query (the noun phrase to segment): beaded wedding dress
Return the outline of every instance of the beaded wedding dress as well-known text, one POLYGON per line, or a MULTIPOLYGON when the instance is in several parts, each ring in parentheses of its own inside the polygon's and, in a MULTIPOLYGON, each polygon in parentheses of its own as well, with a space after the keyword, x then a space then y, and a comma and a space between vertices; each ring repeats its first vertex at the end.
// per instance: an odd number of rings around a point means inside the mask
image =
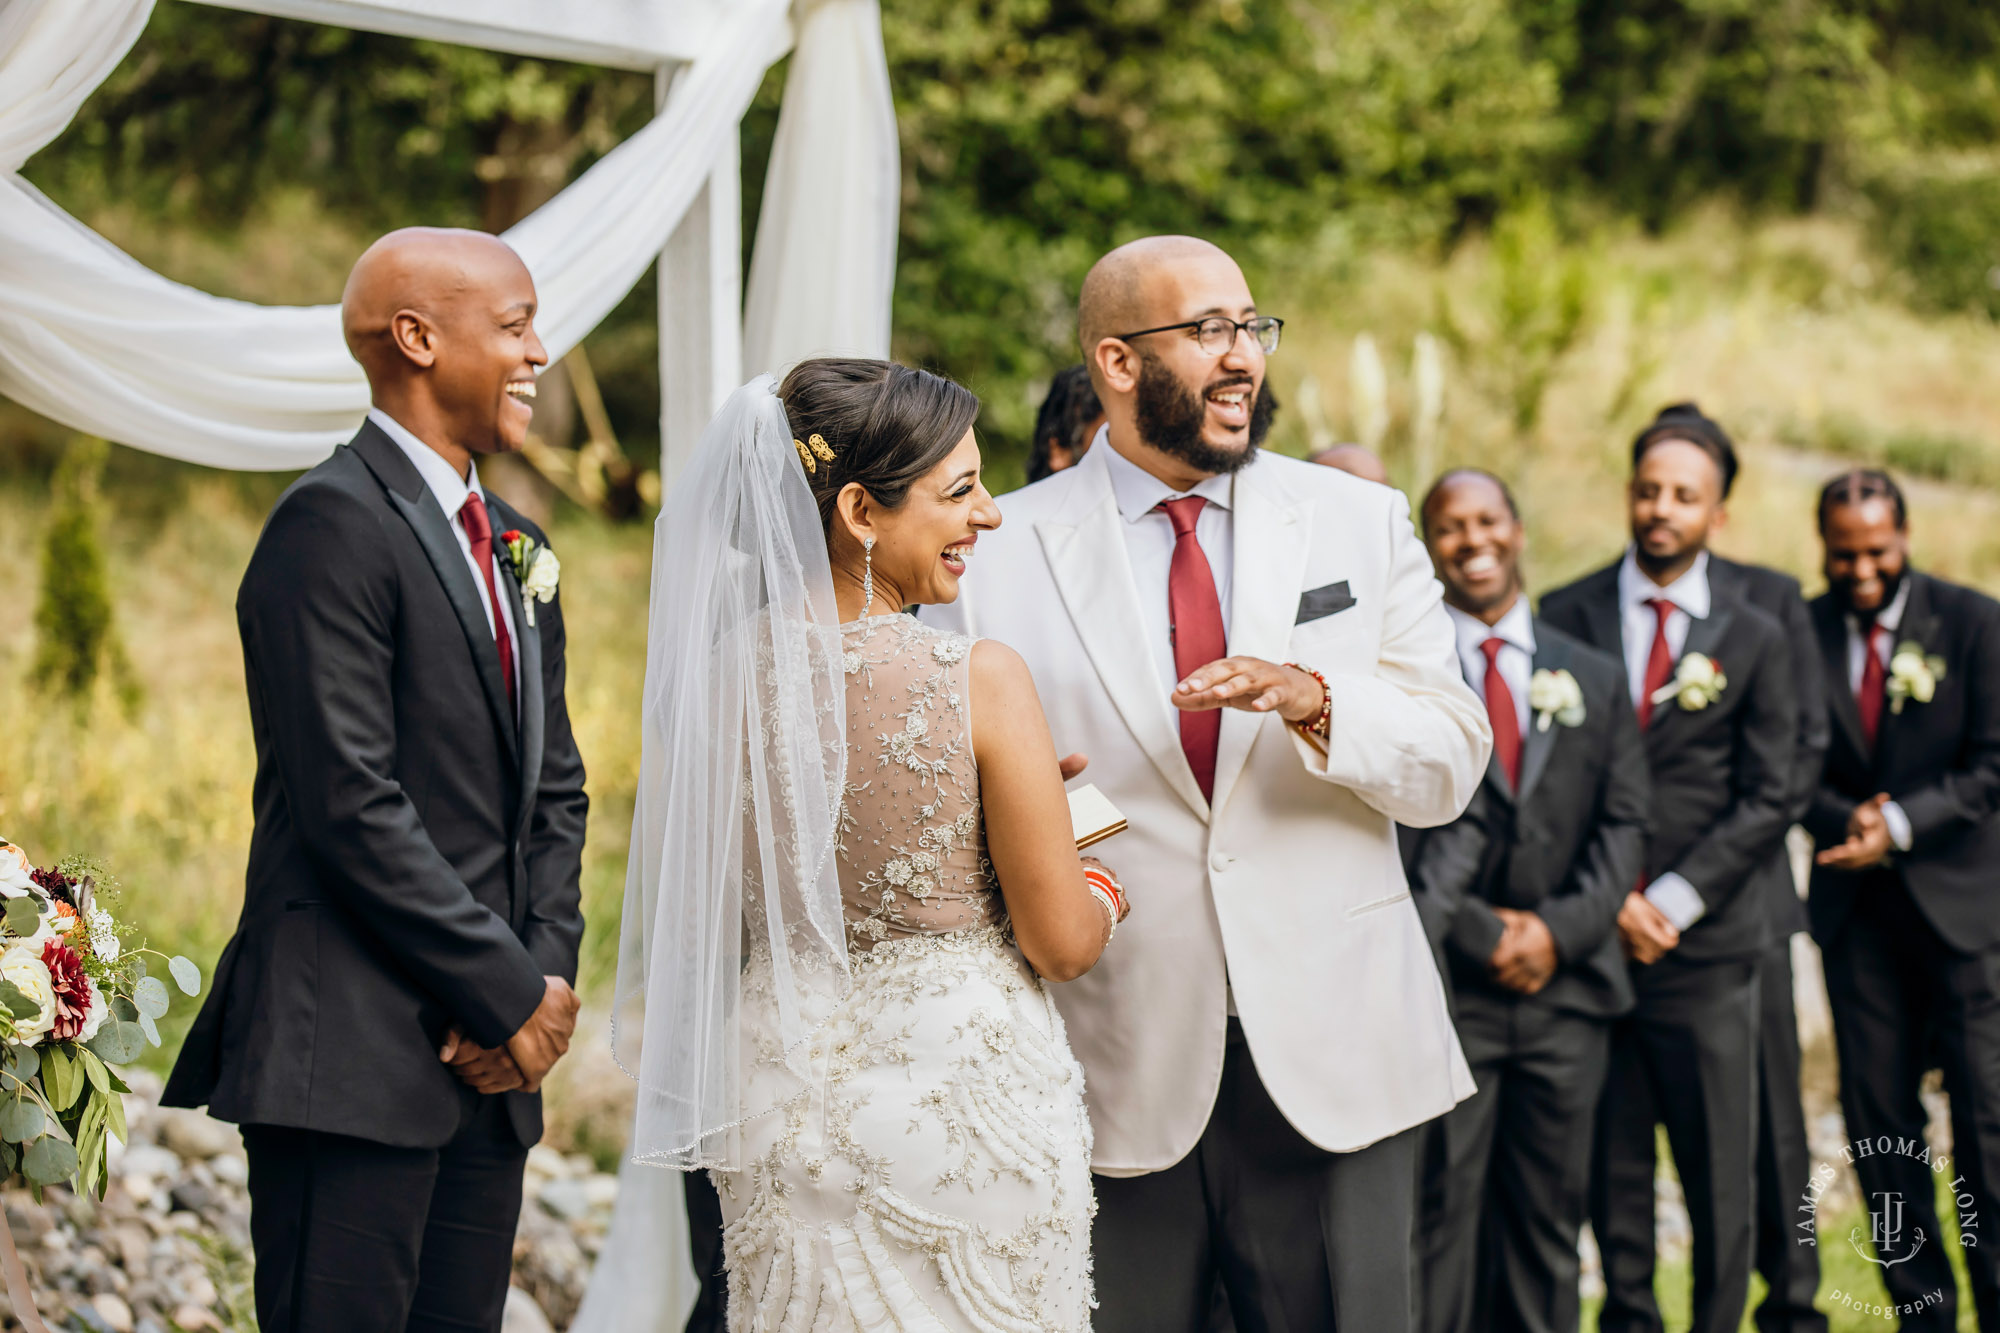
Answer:
MULTIPOLYGON (((843 626, 847 761, 836 852, 852 984, 811 1040, 807 1084, 801 1089, 774 1033, 746 1032, 746 1105, 783 1104, 741 1126, 743 1170, 714 1172, 724 1207, 730 1333, 1070 1333, 1089 1329, 1090 1140, 1081 1076, 1052 999, 1010 942, 1002 900, 988 862, 970 728, 969 639, 893 614, 843 626)), ((755 995, 768 982, 768 953, 752 959, 742 980, 748 1013, 776 1012, 755 995)))

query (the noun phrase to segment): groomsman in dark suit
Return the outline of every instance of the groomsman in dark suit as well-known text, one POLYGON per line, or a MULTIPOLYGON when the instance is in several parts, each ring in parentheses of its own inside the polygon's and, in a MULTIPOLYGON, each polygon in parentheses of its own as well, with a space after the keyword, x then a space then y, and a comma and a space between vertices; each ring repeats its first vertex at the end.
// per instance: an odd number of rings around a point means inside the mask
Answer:
POLYGON ((1747 1300, 1753 1228, 1760 960, 1769 936, 1766 906, 1749 886, 1781 843, 1786 826, 1797 726, 1791 658, 1781 624, 1713 579, 1706 541, 1719 524, 1736 467, 1733 451, 1714 439, 1639 438, 1628 495, 1633 543, 1620 561, 1544 598, 1546 621, 1621 659, 1648 761, 1654 792, 1644 869, 1620 909, 1618 923, 1636 993, 1635 1010, 1615 1024, 1594 1152, 1590 1213, 1604 1263, 1607 1296, 1598 1324, 1603 1333, 1655 1333, 1662 1325, 1653 1292, 1655 1125, 1666 1127, 1693 1226, 1693 1333, 1734 1333, 1747 1300))
POLYGON ((2000 602, 1909 568, 1905 499, 1886 473, 1862 469, 1836 478, 1821 492, 1819 519, 1829 591, 1810 605, 1829 688, 1834 736, 1807 826, 1819 847, 1810 894, 1811 924, 1822 949, 1840 1062, 1842 1102, 1850 1140, 1922 1142, 1927 1117, 1917 1090, 1925 1069, 1941 1060, 1951 1108, 1953 1152, 1944 1176, 1900 1151, 1856 1154, 1855 1168, 1872 1211, 1900 1210, 1904 1240, 1881 1274, 1896 1304, 1916 1307, 1901 1328, 1956 1329, 1957 1294, 1933 1197, 1939 1178, 1949 1183, 1960 1213, 1977 1215, 1960 1237, 1981 1330, 2000 1330, 2000 1258, 1992 1232, 2000 1158, 2000 834, 2000 602), (1918 1233, 1933 1241, 1907 1254, 1918 1233))
MULTIPOLYGON (((1819 1279, 1818 1247, 1801 1241, 1812 1236, 1810 1221, 1800 1230, 1798 1206, 1809 1188, 1812 1165, 1800 1095, 1800 1056, 1790 938, 1809 927, 1788 851, 1781 842, 1744 890, 1764 904, 1771 939, 1758 964, 1760 1003, 1758 1130, 1756 1178, 1755 1264, 1767 1287, 1754 1317, 1760 1333, 1828 1333, 1827 1317, 1813 1306, 1819 1279)), ((1830 733, 1824 685, 1815 654, 1804 647, 1814 641, 1811 619, 1797 579, 1772 569, 1732 561, 1710 552, 1708 573, 1712 585, 1768 613, 1781 624, 1793 658, 1795 704, 1798 718, 1787 822, 1803 823, 1816 791, 1830 733)), ((1725 430, 1691 402, 1666 406, 1635 440, 1639 452, 1662 439, 1703 440, 1732 457, 1734 448, 1725 430)))
POLYGON ((1628 700, 1622 663, 1531 616, 1517 566, 1525 534, 1505 484, 1484 472, 1463 469, 1441 477, 1422 502, 1421 522, 1454 625, 1466 680, 1486 701, 1496 741, 1486 779, 1459 821, 1413 836, 1412 891, 1452 979, 1459 1036, 1479 1090, 1436 1123, 1421 1194, 1421 1327, 1428 1333, 1519 1330, 1523 1333, 1572 1333, 1578 1327, 1578 1239, 1586 1204, 1593 1119, 1606 1068, 1611 1022, 1633 1005, 1615 920, 1641 865, 1649 791, 1646 760, 1628 700))

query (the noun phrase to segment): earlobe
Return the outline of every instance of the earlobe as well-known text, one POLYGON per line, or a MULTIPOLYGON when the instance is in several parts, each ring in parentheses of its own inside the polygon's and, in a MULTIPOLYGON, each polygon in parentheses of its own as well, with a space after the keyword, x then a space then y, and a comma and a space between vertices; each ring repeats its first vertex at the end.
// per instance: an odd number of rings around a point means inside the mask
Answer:
POLYGON ((400 311, 391 320, 390 335, 398 350, 413 363, 428 368, 436 362, 436 352, 432 331, 420 316, 410 311, 400 311))

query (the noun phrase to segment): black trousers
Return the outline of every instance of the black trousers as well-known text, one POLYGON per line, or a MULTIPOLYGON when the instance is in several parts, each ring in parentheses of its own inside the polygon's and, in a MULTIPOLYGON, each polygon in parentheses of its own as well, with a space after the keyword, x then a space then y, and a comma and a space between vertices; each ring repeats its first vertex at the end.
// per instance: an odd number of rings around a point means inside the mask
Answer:
POLYGON ((1209 1325, 1212 1291, 1221 1283, 1239 1333, 1401 1333, 1410 1327, 1412 1218, 1416 1131, 1406 1131, 1354 1153, 1329 1153, 1311 1144, 1289 1124, 1264 1090, 1237 1022, 1231 1020, 1221 1088, 1208 1125, 1191 1154, 1167 1170, 1131 1178, 1094 1177, 1099 1207, 1093 1230, 1097 1298, 1095 1333, 1202 1333, 1209 1325))
POLYGON ((1820 1278, 1812 1214, 1801 1209, 1811 1183, 1812 1164, 1800 1094, 1800 1062, 1790 938, 1784 937, 1760 958, 1759 1101, 1755 1251, 1757 1268, 1768 1288, 1756 1310, 1755 1323, 1760 1333, 1828 1333, 1828 1318, 1813 1306, 1820 1278))
POLYGON ((1840 1064, 1842 1105, 1864 1199, 1871 1211, 1883 1209, 1883 1196, 1896 1194, 1905 1238, 1920 1230, 1930 1240, 1910 1258, 1878 1270, 1896 1304, 1922 1308, 1901 1318, 1901 1329, 1956 1329, 1958 1296, 1933 1198, 1940 1178, 1925 1164, 1897 1151, 1860 1153, 1861 1144, 1900 1140, 1922 1145, 1927 1117, 1918 1092, 1925 1069, 1941 1063, 1950 1100, 1953 1150, 1944 1179, 1964 1213, 1977 1211, 1977 1245, 1962 1248, 1982 1333, 2000 1331, 2000 1203, 1993 1190, 2000 1167, 2000 949, 1966 955, 1952 951, 1930 926, 1893 869, 1869 875, 1842 930, 1824 947, 1825 968, 1840 1064))
POLYGON ((501 1324, 521 1203, 527 1150, 511 1125, 504 1098, 467 1095, 459 1132, 443 1149, 398 1148, 351 1137, 285 1127, 245 1125, 258 1323, 264 1333, 396 1333, 450 1330, 496 1333, 501 1324))
POLYGON ((1605 1090, 1600 1103, 1589 1211, 1603 1261, 1607 1293, 1598 1324, 1601 1333, 1660 1333, 1664 1325, 1654 1296, 1656 1125, 1664 1124, 1681 1182, 1693 1231, 1693 1333, 1736 1333, 1747 1301, 1752 1252, 1757 1089, 1758 977, 1756 960, 1686 963, 1670 954, 1658 963, 1633 969, 1639 999, 1634 1011, 1614 1024, 1605 1090))
POLYGON ((1580 1320, 1578 1238, 1586 1210, 1592 1127, 1607 1065, 1610 1021, 1556 1009, 1531 997, 1511 997, 1464 989, 1458 995, 1458 1033, 1479 1091, 1434 1123, 1422 1197, 1418 1245, 1422 1258, 1418 1298, 1424 1333, 1575 1333, 1580 1320))
POLYGON ((684 1333, 722 1333, 726 1326, 728 1291, 722 1239, 724 1225, 718 1191, 707 1171, 684 1172, 685 1207, 689 1225, 691 1258, 699 1286, 696 1301, 684 1328, 684 1333))

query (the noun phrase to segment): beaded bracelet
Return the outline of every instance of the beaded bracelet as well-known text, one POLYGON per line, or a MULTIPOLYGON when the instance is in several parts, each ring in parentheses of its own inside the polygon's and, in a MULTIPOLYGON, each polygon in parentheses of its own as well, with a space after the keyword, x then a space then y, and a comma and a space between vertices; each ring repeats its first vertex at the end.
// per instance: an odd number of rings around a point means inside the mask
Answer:
POLYGON ((1318 682, 1322 690, 1322 704, 1317 718, 1309 723, 1303 722, 1293 723, 1302 733, 1324 740, 1330 737, 1331 690, 1323 674, 1313 668, 1297 663, 1287 663, 1286 665, 1311 676, 1318 682))
POLYGON ((1108 946, 1114 937, 1118 921, 1118 911, 1111 897, 1094 883, 1089 885, 1089 893, 1100 905, 1107 915, 1108 925, 1104 938, 1104 945, 1108 946))
POLYGON ((1111 901, 1119 916, 1123 917, 1125 909, 1125 898, 1120 884, 1109 872, 1086 865, 1084 872, 1086 881, 1094 890, 1104 893, 1111 901))

